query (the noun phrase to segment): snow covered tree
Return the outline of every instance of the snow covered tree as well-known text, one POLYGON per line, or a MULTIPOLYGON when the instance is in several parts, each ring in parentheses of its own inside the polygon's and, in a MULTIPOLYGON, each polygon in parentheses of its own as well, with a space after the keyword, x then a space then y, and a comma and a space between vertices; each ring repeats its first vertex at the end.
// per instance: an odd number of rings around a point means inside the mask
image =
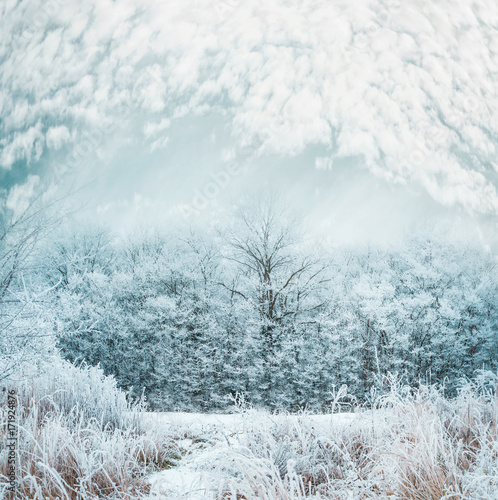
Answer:
POLYGON ((267 394, 267 401, 276 401, 275 393, 283 393, 282 384, 290 378, 279 376, 282 363, 289 369, 290 358, 282 358, 283 345, 298 345, 303 334, 315 324, 314 317, 326 303, 321 293, 327 280, 325 273, 326 265, 310 251, 300 227, 300 222, 280 199, 272 195, 247 202, 238 209, 229 227, 220 232, 224 249, 223 254, 225 261, 233 265, 227 265, 228 272, 219 284, 238 299, 244 301, 253 308, 259 327, 264 374, 260 389, 267 394))
POLYGON ((0 380, 9 376, 23 364, 35 361, 50 345, 51 334, 50 319, 46 305, 48 298, 49 287, 36 279, 34 258, 41 242, 65 216, 62 206, 63 198, 56 198, 44 190, 39 193, 32 192, 30 196, 23 198, 14 206, 9 206, 8 200, 3 200, 0 209, 0 380))
POLYGON ((423 379, 444 383, 452 391, 460 375, 472 377, 479 368, 498 369, 497 270, 494 255, 434 233, 412 234, 390 248, 359 247, 337 249, 317 256, 286 209, 273 200, 263 200, 250 207, 244 206, 216 236, 208 230, 138 231, 121 239, 96 229, 61 236, 45 258, 41 273, 52 287, 53 311, 58 319, 59 343, 65 358, 99 364, 124 388, 145 391, 154 409, 207 411, 226 408, 231 395, 242 394, 254 404, 271 408, 324 408, 331 401, 333 389, 345 384, 358 399, 367 398, 373 385, 388 372, 401 374, 413 386, 423 379))

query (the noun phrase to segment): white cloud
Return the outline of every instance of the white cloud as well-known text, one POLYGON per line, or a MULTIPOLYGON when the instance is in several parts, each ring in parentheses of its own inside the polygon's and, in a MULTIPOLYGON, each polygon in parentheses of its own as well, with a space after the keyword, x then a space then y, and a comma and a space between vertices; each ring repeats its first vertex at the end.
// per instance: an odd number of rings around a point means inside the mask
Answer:
POLYGON ((149 138, 154 136, 166 129, 171 125, 171 120, 167 118, 163 118, 158 122, 147 122, 144 127, 143 131, 146 138, 149 138))
POLYGON ((14 9, 3 5, 0 53, 3 57, 0 74, 2 120, 0 164, 9 169, 16 160, 37 161, 45 147, 56 149, 71 145, 85 134, 68 132, 110 122, 139 122, 144 142, 152 141, 151 149, 165 147, 168 138, 159 136, 175 118, 222 110, 237 144, 261 140, 263 152, 292 156, 318 143, 334 150, 333 156, 362 156, 371 172, 395 182, 419 182, 437 200, 444 204, 459 204, 477 212, 496 213, 498 197, 489 171, 496 155, 498 96, 496 89, 498 4, 489 1, 371 0, 345 1, 307 0, 297 3, 283 0, 224 2, 224 9, 210 0, 191 0, 162 4, 149 0, 91 0, 78 4, 63 2, 47 16, 38 15, 47 10, 42 0, 23 0, 14 9), (148 77, 146 68, 155 68, 157 78, 148 77))
POLYGON ((40 180, 39 176, 30 175, 24 184, 15 185, 9 192, 6 202, 6 207, 12 211, 14 220, 18 218, 29 206, 29 204, 34 194, 35 188, 38 184, 40 180))
POLYGON ((54 127, 51 127, 47 130, 46 135, 46 143, 48 148, 56 150, 60 149, 70 138, 70 134, 68 128, 64 126, 58 126, 54 127))
POLYGON ((40 121, 37 125, 29 128, 23 132, 15 132, 12 136, 10 142, 3 140, 0 141, 2 148, 0 155, 0 164, 6 168, 11 168, 15 161, 23 159, 27 159, 28 165, 33 159, 37 160, 40 158, 43 151, 44 137, 41 131, 41 124, 40 121))
POLYGON ((333 159, 328 157, 317 157, 315 160, 315 168, 319 170, 332 170, 333 166, 333 159))

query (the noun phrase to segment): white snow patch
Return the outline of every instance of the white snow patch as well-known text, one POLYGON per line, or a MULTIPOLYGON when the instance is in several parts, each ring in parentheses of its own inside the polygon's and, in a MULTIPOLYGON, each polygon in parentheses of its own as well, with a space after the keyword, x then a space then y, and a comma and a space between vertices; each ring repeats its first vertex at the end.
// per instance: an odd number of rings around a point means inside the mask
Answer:
MULTIPOLYGON (((216 414, 157 412, 145 414, 146 426, 173 431, 179 438, 177 443, 185 455, 177 467, 156 473, 150 477, 151 487, 151 498, 158 499, 167 498, 195 500, 200 499, 215 499, 218 489, 215 485, 220 484, 226 475, 226 471, 221 470, 219 466, 221 459, 229 452, 230 448, 240 447, 240 438, 248 427, 256 423, 253 419, 255 413, 216 414)), ((343 428, 364 419, 366 414, 340 413, 338 414, 312 415, 275 415, 263 414, 273 422, 283 419, 303 419, 324 430, 334 427, 343 428)))

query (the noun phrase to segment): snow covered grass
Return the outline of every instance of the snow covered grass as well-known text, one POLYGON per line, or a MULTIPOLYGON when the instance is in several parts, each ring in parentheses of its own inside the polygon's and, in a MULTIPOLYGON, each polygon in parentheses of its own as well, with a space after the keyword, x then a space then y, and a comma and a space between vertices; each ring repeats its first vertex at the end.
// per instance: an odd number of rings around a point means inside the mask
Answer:
POLYGON ((334 423, 334 419, 318 426, 317 418, 285 416, 277 419, 272 415, 258 416, 250 411, 247 425, 237 447, 231 447, 225 457, 219 464, 220 470, 230 471, 230 477, 226 477, 218 497, 234 499, 288 499, 312 497, 332 499, 363 498, 398 498, 418 500, 481 499, 496 499, 498 494, 498 448, 496 427, 498 406, 495 390, 484 384, 465 384, 455 399, 449 400, 436 387, 422 387, 415 391, 394 384, 389 393, 376 398, 372 409, 359 412, 357 418, 348 425, 334 423))
MULTIPOLYGON (((395 498, 413 500, 489 500, 498 498, 498 451, 496 378, 488 374, 475 382, 463 382, 456 398, 448 399, 438 387, 422 386, 416 390, 402 386, 394 377, 387 381, 382 394, 372 395, 370 406, 357 407, 354 413, 330 413, 325 415, 273 413, 245 407, 230 415, 165 413, 145 413, 143 402, 129 403, 112 378, 105 377, 100 369, 74 366, 58 360, 50 371, 43 369, 24 375, 23 382, 11 383, 17 392, 17 493, 4 498, 31 499, 91 500, 96 498, 135 499, 261 499, 265 500, 395 498)), ((0 426, 0 498, 7 484, 6 459, 6 419, 3 414, 0 426)), ((5 413, 5 393, 0 393, 0 408, 5 413)))
POLYGON ((143 401, 129 403, 124 393, 117 388, 113 379, 105 376, 99 368, 82 366, 76 367, 55 357, 48 365, 28 373, 24 373, 18 382, 9 381, 8 390, 15 390, 17 399, 16 416, 17 439, 16 466, 17 490, 15 494, 6 492, 7 482, 7 411, 6 392, 0 393, 1 422, 0 427, 0 498, 4 494, 6 498, 47 500, 51 499, 72 500, 102 498, 134 499, 144 497, 150 489, 148 475, 153 471, 170 466, 179 458, 176 445, 167 433, 154 430, 145 430, 142 425, 143 401))
POLYGON ((163 498, 212 499, 245 499, 286 500, 302 498, 333 499, 393 498, 415 500, 496 500, 498 493, 498 448, 496 424, 498 411, 495 379, 473 383, 463 382, 457 397, 448 399, 442 390, 433 386, 422 386, 417 390, 402 386, 394 379, 390 379, 391 386, 380 395, 373 395, 369 407, 356 408, 356 413, 315 415, 304 412, 300 414, 274 414, 260 410, 245 408, 235 415, 159 414, 147 416, 148 425, 167 428, 172 434, 183 438, 176 442, 183 451, 183 457, 178 466, 153 475, 151 492, 163 498))

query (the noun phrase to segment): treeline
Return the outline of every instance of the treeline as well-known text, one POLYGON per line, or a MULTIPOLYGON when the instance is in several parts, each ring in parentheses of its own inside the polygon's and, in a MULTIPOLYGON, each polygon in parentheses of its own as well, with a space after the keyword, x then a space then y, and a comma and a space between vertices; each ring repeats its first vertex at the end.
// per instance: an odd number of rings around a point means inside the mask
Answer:
POLYGON ((495 257, 490 253, 427 231, 408 236, 395 247, 385 249, 368 247, 329 249, 306 239, 286 210, 273 203, 260 203, 240 210, 228 223, 213 231, 178 230, 169 232, 137 231, 124 239, 102 229, 67 231, 55 238, 39 254, 38 272, 50 294, 60 350, 69 361, 84 360, 115 376, 120 386, 140 393, 143 387, 152 407, 157 410, 215 410, 227 407, 230 397, 240 393, 253 404, 271 408, 324 408, 332 400, 334 388, 345 384, 359 400, 367 399, 377 376, 396 371, 414 386, 420 379, 443 384, 450 393, 461 376, 472 377, 478 368, 498 369, 498 277, 495 257))

